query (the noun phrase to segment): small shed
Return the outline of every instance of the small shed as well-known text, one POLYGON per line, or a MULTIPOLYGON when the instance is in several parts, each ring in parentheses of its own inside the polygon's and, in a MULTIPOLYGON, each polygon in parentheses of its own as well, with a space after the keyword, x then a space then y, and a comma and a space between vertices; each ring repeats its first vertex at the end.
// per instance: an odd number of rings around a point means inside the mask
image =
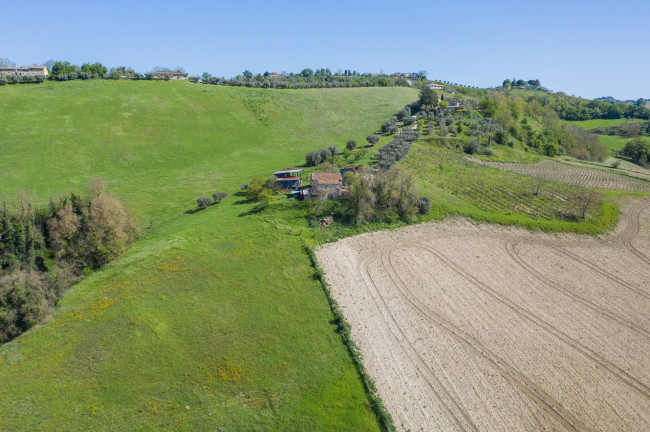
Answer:
POLYGON ((276 184, 282 189, 286 190, 291 189, 295 189, 299 187, 301 183, 301 182, 300 178, 296 177, 282 177, 284 178, 279 178, 275 180, 276 184))
POLYGON ((286 168, 281 170, 280 170, 273 173, 274 176, 278 177, 278 179, 285 178, 295 177, 300 178, 303 171, 303 168, 286 168))

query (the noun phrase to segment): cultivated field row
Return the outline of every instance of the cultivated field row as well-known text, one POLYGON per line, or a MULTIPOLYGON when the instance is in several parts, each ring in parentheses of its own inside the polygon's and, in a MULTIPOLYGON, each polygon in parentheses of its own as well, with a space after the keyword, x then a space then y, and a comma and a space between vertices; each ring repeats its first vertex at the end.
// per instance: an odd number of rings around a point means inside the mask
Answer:
POLYGON ((513 214, 524 214, 538 218, 555 219, 574 219, 582 217, 584 197, 590 192, 585 188, 553 180, 547 180, 472 162, 462 155, 445 149, 415 146, 403 163, 421 178, 458 196, 465 197, 482 208, 513 214))
POLYGON ((584 166, 571 165, 551 160, 542 160, 537 163, 495 162, 470 158, 471 161, 476 163, 531 176, 560 181, 580 186, 635 191, 650 191, 650 180, 644 180, 641 176, 633 177, 639 175, 631 172, 630 175, 619 174, 602 169, 592 168, 584 166))
POLYGON ((359 346, 368 369, 399 430, 534 431, 570 430, 575 431, 650 431, 650 278, 650 201, 646 199, 630 207, 616 232, 598 239, 567 235, 534 234, 521 229, 472 224, 467 221, 422 224, 391 232, 365 234, 320 247, 317 254, 333 293, 352 327, 352 335, 359 346))

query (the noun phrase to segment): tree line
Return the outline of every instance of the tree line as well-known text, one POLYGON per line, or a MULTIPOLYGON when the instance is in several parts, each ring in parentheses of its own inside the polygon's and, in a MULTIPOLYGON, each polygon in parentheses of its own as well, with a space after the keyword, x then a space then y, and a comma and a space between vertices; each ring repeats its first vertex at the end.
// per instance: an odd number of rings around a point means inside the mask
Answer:
POLYGON ((134 240, 136 233, 135 223, 120 201, 107 192, 103 181, 96 179, 90 183, 85 197, 73 193, 58 200, 51 200, 46 208, 35 207, 28 199, 22 198, 15 212, 11 212, 5 203, 0 212, 0 342, 7 342, 42 321, 53 309, 66 288, 79 280, 87 271, 100 268, 109 262, 115 260, 134 240))

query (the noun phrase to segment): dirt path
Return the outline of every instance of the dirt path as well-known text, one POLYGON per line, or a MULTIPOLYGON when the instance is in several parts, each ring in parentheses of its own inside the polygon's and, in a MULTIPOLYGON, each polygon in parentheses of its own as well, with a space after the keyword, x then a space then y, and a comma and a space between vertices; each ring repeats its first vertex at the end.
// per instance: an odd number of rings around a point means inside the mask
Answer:
POLYGON ((465 220, 423 224, 394 231, 360 235, 318 248, 317 255, 335 296, 352 327, 352 335, 359 346, 367 368, 399 430, 531 431, 546 430, 599 431, 623 430, 636 431, 650 430, 650 279, 647 272, 650 261, 650 198, 629 205, 616 232, 599 238, 532 233, 523 229, 475 224, 465 220))

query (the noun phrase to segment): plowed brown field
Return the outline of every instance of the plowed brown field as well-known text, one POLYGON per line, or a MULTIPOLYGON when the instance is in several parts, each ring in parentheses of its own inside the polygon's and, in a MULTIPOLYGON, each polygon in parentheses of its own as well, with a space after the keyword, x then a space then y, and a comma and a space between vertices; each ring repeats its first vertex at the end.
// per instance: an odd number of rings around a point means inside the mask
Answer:
POLYGON ((531 233, 522 229, 474 224, 465 220, 424 224, 394 231, 360 235, 320 247, 316 252, 333 294, 352 327, 352 336, 361 349, 364 362, 399 430, 422 431, 442 430, 493 431, 650 431, 650 200, 646 199, 629 206, 616 233, 599 238, 531 233))

